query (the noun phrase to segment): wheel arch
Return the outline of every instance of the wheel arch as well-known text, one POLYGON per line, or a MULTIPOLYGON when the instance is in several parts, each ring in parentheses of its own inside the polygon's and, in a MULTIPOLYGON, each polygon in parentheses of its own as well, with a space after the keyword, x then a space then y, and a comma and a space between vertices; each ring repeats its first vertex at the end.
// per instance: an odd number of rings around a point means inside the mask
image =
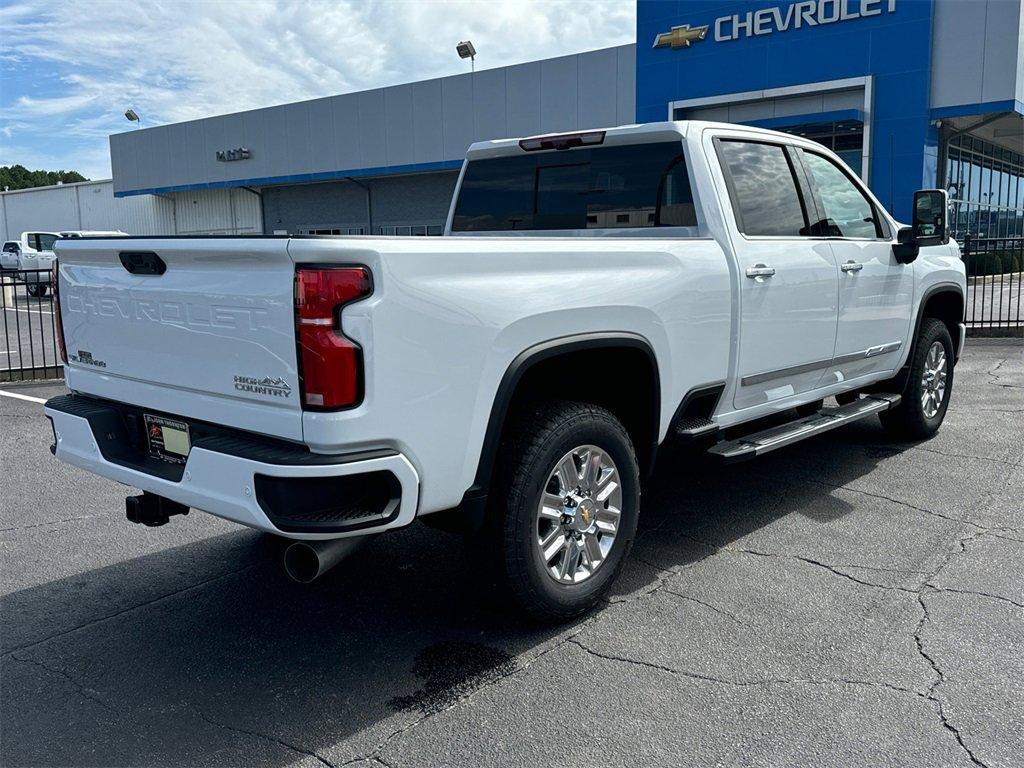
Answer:
MULTIPOLYGON (((636 405, 636 414, 627 413, 626 418, 614 408, 610 409, 623 420, 635 443, 639 434, 644 443, 635 445, 642 470, 653 467, 660 432, 661 390, 660 372, 654 348, 645 337, 624 331, 573 335, 540 343, 525 350, 512 360, 501 379, 493 399, 473 484, 466 492, 461 506, 464 512, 482 516, 493 473, 494 464, 507 423, 509 414, 529 391, 525 389, 544 368, 595 354, 606 355, 611 352, 645 361, 645 366, 631 388, 621 393, 622 398, 645 388, 647 397, 636 405)), ((580 389, 585 396, 589 390, 580 389)))
POLYGON ((903 364, 892 378, 869 387, 866 391, 890 391, 903 392, 906 388, 922 322, 925 317, 934 317, 942 321, 950 332, 954 351, 959 349, 960 325, 964 318, 965 298, 963 289, 959 284, 950 282, 941 282, 928 287, 924 292, 918 305, 911 334, 907 346, 907 353, 903 364))

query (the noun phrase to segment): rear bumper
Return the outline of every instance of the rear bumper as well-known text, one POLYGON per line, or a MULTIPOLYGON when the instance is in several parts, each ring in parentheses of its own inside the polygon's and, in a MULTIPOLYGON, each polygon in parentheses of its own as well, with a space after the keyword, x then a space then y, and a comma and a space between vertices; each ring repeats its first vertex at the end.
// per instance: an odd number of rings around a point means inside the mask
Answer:
POLYGON ((418 475, 409 461, 398 452, 380 451, 333 457, 304 453, 290 454, 223 435, 196 440, 184 465, 163 465, 139 454, 130 445, 117 406, 89 398, 66 396, 49 401, 44 409, 53 426, 55 439, 53 451, 58 459, 96 474, 244 525, 295 539, 328 539, 375 533, 407 525, 415 519, 419 488, 418 475), (366 510, 360 502, 353 502, 353 508, 324 523, 323 515, 306 515, 312 497, 329 493, 332 481, 340 488, 359 489, 365 477, 377 492, 369 494, 378 508, 366 510))

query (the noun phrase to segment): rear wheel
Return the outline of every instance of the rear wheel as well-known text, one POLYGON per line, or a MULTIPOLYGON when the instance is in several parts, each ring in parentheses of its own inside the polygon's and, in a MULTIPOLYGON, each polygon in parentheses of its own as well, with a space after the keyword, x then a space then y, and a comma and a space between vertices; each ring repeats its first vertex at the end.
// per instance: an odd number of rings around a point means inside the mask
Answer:
POLYGON ((882 423, 890 434, 898 440, 917 440, 929 438, 939 429, 947 410, 953 382, 953 345, 949 332, 944 323, 934 318, 924 318, 914 351, 908 382, 899 406, 879 415, 882 423))
POLYGON ((40 298, 46 295, 47 291, 47 285, 44 283, 34 283, 26 285, 26 289, 30 297, 40 298))
POLYGON ((554 401, 524 409, 504 442, 498 458, 498 473, 492 491, 488 522, 472 544, 490 554, 493 575, 515 606, 538 619, 565 620, 587 611, 604 595, 620 571, 635 535, 639 505, 639 468, 630 437, 616 417, 603 408, 585 403, 554 401))

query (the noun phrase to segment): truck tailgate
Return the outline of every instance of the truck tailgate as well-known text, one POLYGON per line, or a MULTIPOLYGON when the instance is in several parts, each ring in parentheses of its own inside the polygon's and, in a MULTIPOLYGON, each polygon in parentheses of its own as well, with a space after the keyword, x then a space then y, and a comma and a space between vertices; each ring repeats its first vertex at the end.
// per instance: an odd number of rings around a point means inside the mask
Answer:
POLYGON ((294 309, 294 266, 287 252, 287 239, 133 239, 121 238, 106 240, 71 240, 58 243, 60 306, 68 356, 67 379, 70 389, 179 415, 299 441, 302 436, 302 416, 297 372, 294 309))

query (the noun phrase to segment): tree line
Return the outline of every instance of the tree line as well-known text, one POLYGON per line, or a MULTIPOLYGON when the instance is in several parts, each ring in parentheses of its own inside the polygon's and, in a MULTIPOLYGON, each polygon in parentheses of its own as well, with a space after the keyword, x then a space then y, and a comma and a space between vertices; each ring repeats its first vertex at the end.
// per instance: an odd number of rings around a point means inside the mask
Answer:
POLYGON ((55 171, 35 170, 31 171, 19 164, 9 166, 0 166, 0 190, 14 190, 53 185, 60 183, 72 183, 89 180, 78 172, 61 170, 55 171))

